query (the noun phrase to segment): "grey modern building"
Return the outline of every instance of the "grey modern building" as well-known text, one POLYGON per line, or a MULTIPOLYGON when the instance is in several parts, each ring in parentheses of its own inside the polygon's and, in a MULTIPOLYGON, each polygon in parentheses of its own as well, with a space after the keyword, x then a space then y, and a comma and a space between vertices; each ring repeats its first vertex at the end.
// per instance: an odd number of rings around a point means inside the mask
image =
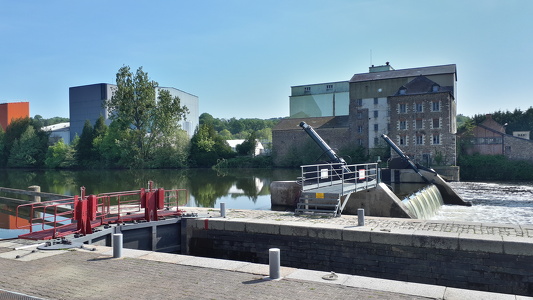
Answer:
MULTIPOLYGON (((106 124, 110 125, 109 113, 104 107, 104 102, 112 98, 113 91, 117 86, 113 84, 100 83, 98 84, 86 85, 69 88, 69 106, 70 128, 70 137, 72 141, 76 135, 81 135, 85 121, 88 120, 94 125, 97 119, 102 116, 106 119, 106 124)), ((181 126, 188 134, 191 138, 199 122, 199 110, 198 106, 199 102, 198 96, 193 95, 172 87, 157 87, 158 90, 163 89, 169 91, 172 96, 179 96, 182 105, 186 106, 190 112, 186 115, 186 119, 181 121, 181 126)))

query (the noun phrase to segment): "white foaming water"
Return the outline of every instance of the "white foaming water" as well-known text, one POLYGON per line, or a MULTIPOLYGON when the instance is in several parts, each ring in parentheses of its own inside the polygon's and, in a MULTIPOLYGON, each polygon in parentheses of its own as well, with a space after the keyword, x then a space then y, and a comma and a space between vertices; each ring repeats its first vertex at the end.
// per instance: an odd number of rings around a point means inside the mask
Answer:
POLYGON ((494 183, 472 182, 453 182, 449 185, 466 201, 471 201, 473 205, 471 207, 452 205, 445 205, 430 219, 435 220, 463 221, 491 223, 528 225, 533 225, 533 183, 494 183))
POLYGON ((436 186, 432 184, 406 198, 403 202, 408 208, 412 212, 420 219, 429 219, 434 216, 443 204, 443 200, 441 195, 436 186))

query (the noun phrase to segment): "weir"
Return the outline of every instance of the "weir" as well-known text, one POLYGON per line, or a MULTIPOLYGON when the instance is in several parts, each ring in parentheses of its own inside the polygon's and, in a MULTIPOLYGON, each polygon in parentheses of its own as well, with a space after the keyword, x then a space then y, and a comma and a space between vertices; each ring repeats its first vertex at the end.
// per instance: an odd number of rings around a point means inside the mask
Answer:
POLYGON ((418 219, 428 219, 434 216, 436 213, 444 203, 441 195, 438 189, 435 185, 431 184, 411 195, 405 198, 402 202, 418 219))
POLYGON ((273 182, 270 187, 272 207, 283 206, 295 207, 295 213, 320 214, 338 216, 342 213, 357 214, 358 209, 365 209, 365 215, 374 216, 426 219, 431 218, 443 204, 471 206, 471 203, 464 201, 446 182, 439 174, 432 169, 425 168, 412 161, 386 134, 381 136, 399 156, 393 165, 396 169, 381 170, 377 164, 349 165, 340 157, 333 150, 307 123, 301 121, 300 125, 322 150, 329 160, 326 164, 302 166, 302 175, 297 182, 273 182), (422 183, 427 186, 417 191, 409 191, 410 196, 402 200, 392 192, 389 186, 381 182, 381 177, 382 170, 390 182, 401 182, 405 178, 409 178, 404 182, 414 182, 422 183), (317 184, 311 188, 305 184, 310 178, 317 184), (320 186, 321 182, 330 183, 327 190, 320 186), (353 183, 355 188, 345 189, 347 183, 353 183), (364 182, 364 187, 357 187, 359 182, 364 182))

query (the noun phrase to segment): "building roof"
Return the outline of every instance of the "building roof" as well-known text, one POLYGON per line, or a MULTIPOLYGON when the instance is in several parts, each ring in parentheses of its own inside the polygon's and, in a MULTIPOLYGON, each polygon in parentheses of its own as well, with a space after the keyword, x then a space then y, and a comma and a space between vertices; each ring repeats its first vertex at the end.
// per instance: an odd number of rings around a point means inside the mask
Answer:
POLYGON ((349 116, 337 116, 335 117, 319 117, 297 118, 283 119, 272 129, 273 131, 288 130, 303 130, 299 125, 302 121, 305 122, 314 128, 345 128, 349 127, 349 116))
POLYGON ((421 94, 433 93, 444 92, 449 92, 453 95, 453 86, 443 87, 435 82, 422 75, 416 77, 412 80, 403 86, 398 90, 394 96, 412 95, 421 94))
POLYGON ((450 65, 433 66, 408 69, 393 70, 389 71, 366 73, 356 74, 351 78, 350 82, 359 82, 388 79, 408 77, 412 77, 422 75, 427 76, 427 75, 450 74, 455 74, 455 77, 457 77, 456 72, 456 64, 448 64, 450 65))
POLYGON ((60 130, 69 129, 70 125, 70 122, 65 122, 63 123, 59 123, 47 126, 40 128, 44 131, 49 131, 51 132, 60 130))

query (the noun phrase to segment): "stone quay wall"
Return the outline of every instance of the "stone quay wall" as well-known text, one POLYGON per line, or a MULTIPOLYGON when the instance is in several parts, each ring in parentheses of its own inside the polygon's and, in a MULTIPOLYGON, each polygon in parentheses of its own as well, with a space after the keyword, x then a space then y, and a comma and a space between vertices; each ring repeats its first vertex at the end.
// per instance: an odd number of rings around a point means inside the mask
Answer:
POLYGON ((533 274, 531 270, 533 263, 533 227, 526 230, 514 225, 481 227, 476 223, 459 225, 465 230, 456 230, 457 224, 434 221, 423 230, 419 230, 421 219, 414 228, 396 227, 381 229, 375 227, 340 224, 315 223, 277 219, 252 219, 201 218, 185 220, 186 238, 184 254, 268 264, 268 248, 279 248, 281 252, 281 262, 283 266, 349 274, 493 292, 533 296, 533 274), (519 231, 518 235, 507 233, 519 231))

